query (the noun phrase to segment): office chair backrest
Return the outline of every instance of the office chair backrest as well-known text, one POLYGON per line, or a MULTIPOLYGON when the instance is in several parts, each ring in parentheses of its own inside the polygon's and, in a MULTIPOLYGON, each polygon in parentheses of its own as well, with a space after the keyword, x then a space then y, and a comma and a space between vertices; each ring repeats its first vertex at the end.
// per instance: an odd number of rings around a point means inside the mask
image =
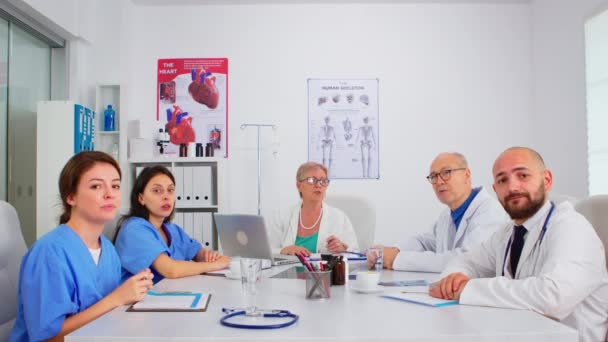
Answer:
POLYGON ((555 203, 556 204, 558 204, 564 202, 570 202, 574 207, 579 201, 579 199, 573 196, 562 194, 556 193, 552 191, 552 192, 549 193, 549 199, 555 203))
POLYGON ((325 201, 330 205, 343 211, 348 217, 353 225, 357 238, 360 250, 364 250, 373 244, 375 231, 376 217, 376 211, 374 206, 367 200, 361 197, 342 195, 338 195, 334 196, 327 196, 325 201))
POLYGON ((26 251, 26 247, 20 225, 16 210, 11 205, 4 201, 0 201, 0 341, 8 340, 8 335, 13 326, 17 311, 17 304, 16 299, 17 295, 19 272, 21 260, 26 251))
POLYGON ((604 246, 604 251, 606 255, 607 265, 608 263, 608 195, 597 195, 595 196, 591 196, 581 200, 576 204, 575 209, 580 213, 587 218, 587 219, 593 226, 596 232, 600 238, 604 246))

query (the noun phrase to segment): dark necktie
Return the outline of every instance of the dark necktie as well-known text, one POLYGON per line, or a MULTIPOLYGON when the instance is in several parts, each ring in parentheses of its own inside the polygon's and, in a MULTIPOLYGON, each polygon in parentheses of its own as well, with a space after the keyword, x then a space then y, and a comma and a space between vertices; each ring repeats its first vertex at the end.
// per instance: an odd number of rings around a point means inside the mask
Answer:
POLYGON ((524 236, 527 231, 524 226, 514 226, 514 236, 513 241, 511 247, 510 261, 511 269, 511 273, 514 279, 516 274, 518 264, 524 244, 524 236))

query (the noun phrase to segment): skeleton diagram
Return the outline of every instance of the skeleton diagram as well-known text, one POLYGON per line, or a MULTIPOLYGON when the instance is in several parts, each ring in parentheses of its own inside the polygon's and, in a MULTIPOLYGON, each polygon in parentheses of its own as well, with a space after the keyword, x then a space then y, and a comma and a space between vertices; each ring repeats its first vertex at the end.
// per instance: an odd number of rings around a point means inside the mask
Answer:
POLYGON ((322 148, 323 155, 322 160, 322 164, 326 166, 328 170, 328 174, 332 173, 331 172, 331 168, 333 157, 333 152, 334 146, 336 142, 336 138, 335 131, 333 126, 329 125, 330 117, 326 116, 324 119, 325 125, 320 127, 319 138, 319 147, 322 148))
POLYGON ((344 132, 344 137, 346 142, 349 142, 352 137, 352 124, 348 117, 345 117, 347 118, 343 121, 342 121, 344 132))
POLYGON ((364 123, 358 130, 356 141, 360 142, 361 155, 362 169, 363 178, 370 178, 371 162, 371 151, 375 146, 375 140, 373 130, 373 126, 369 125, 369 118, 364 116, 363 121, 364 123))

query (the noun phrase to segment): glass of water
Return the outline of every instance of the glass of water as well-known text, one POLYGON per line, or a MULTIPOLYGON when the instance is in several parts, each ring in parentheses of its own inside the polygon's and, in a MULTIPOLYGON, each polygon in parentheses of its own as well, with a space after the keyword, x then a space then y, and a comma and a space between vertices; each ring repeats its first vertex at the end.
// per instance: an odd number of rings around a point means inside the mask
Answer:
POLYGON ((384 251, 382 247, 372 247, 367 249, 366 256, 367 254, 367 271, 374 271, 382 274, 383 266, 383 251, 384 251))
POLYGON ((257 288, 261 282, 262 266, 260 259, 255 259, 243 258, 240 260, 241 266, 241 273, 242 287, 246 303, 246 315, 255 315, 256 309, 255 296, 258 290, 257 288))

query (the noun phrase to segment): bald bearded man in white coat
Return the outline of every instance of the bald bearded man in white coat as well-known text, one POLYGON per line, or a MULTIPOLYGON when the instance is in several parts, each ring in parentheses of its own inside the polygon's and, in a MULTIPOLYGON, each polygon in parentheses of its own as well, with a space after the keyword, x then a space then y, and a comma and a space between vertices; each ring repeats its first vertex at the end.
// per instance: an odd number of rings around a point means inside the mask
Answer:
POLYGON ((589 222, 567 202, 557 205, 547 200, 552 184, 552 175, 537 152, 527 148, 516 147, 505 150, 494 163, 494 188, 502 205, 514 221, 496 233, 487 241, 454 259, 443 273, 444 277, 437 286, 431 288, 429 294, 434 297, 459 300, 461 304, 532 310, 577 329, 580 341, 605 341, 608 337, 608 277, 606 266, 604 246, 589 222))

